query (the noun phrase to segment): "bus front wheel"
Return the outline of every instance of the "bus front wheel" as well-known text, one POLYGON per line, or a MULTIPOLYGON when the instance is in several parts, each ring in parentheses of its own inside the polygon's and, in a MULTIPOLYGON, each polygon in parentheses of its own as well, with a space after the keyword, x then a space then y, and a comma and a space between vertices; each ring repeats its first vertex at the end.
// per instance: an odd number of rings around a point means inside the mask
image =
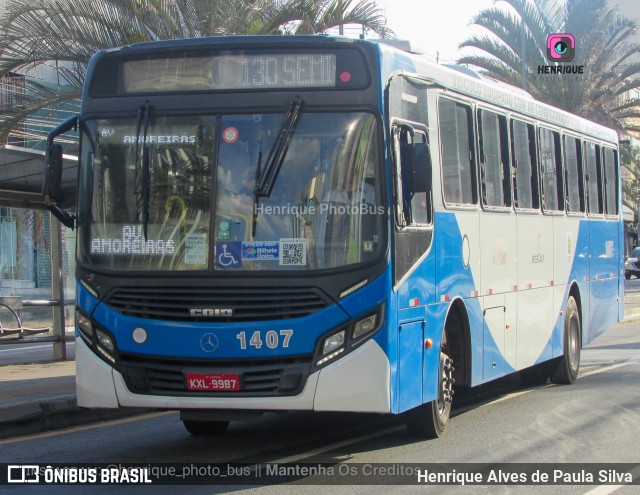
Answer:
POLYGON ((446 333, 443 337, 443 343, 440 354, 439 367, 438 398, 415 408, 407 412, 405 416, 409 435, 421 438, 437 438, 443 436, 449 421, 451 410, 453 394, 453 385, 455 381, 453 377, 453 361, 449 355, 446 343, 446 333))
POLYGON ((580 360, 581 338, 581 322, 577 304, 573 296, 568 297, 565 315, 564 336, 563 344, 564 346, 564 355, 558 359, 557 366, 551 378, 552 382, 558 384, 570 384, 574 382, 578 375, 580 360))
POLYGON ((193 436, 209 436, 220 435, 226 431, 229 425, 229 421, 201 421, 182 419, 183 423, 186 430, 193 436))

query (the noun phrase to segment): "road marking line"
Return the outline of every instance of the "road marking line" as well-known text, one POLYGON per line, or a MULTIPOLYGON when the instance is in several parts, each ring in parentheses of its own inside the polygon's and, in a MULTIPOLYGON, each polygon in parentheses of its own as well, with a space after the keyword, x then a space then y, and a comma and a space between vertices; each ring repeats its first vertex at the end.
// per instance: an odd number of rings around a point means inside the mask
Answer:
MULTIPOLYGON (((534 388, 530 388, 525 390, 511 393, 486 403, 480 404, 477 409, 485 407, 489 405, 495 404, 527 394, 537 389, 534 388)), ((472 407, 473 406, 468 406, 471 410, 476 408, 472 407)))
POLYGON ((640 363, 640 359, 632 359, 625 361, 595 369, 584 373, 579 375, 577 379, 581 378, 601 373, 605 371, 613 370, 631 364, 636 364, 640 363))
MULTIPOLYGON (((609 495, 613 493, 626 486, 633 486, 626 483, 626 485, 601 485, 594 488, 584 493, 583 495, 609 495)), ((628 471, 632 476, 632 480, 636 481, 640 475, 640 464, 633 469, 628 471)))
POLYGON ((584 493, 583 495, 609 495, 617 491, 627 485, 601 485, 589 491, 584 493))
POLYGON ((35 349, 40 348, 50 347, 51 344, 48 345, 46 344, 42 345, 38 345, 26 347, 8 349, 4 349, 0 350, 0 353, 7 352, 12 352, 27 351, 35 349))
POLYGON ((176 411, 160 411, 162 412, 152 413, 142 415, 97 423, 47 432, 39 434, 30 435, 12 438, 4 440, 0 440, 0 446, 13 444, 22 442, 54 437, 63 435, 73 433, 106 427, 115 426, 168 415, 173 414, 177 414, 176 411))
MULTIPOLYGON (((27 351, 40 348, 45 348, 52 347, 53 343, 37 345, 29 345, 26 343, 22 344, 14 344, 17 345, 25 345, 26 347, 15 348, 7 349, 0 349, 0 353, 8 352, 12 352, 27 351)), ((66 345, 75 345, 75 341, 69 341, 66 345)))
MULTIPOLYGON (((495 404, 521 396, 542 388, 547 388, 556 386, 556 384, 548 384, 543 386, 528 388, 524 390, 511 393, 490 401, 481 403, 477 405, 474 404, 457 408, 453 411, 456 415, 464 413, 474 409, 478 409, 495 404)), ((631 364, 636 364, 640 363, 640 359, 633 359, 588 371, 584 373, 580 373, 577 379, 584 378, 593 375, 612 370, 631 364)))
POLYGON ((405 429, 405 425, 400 425, 377 432, 363 435, 353 438, 337 442, 328 446, 320 447, 310 451, 291 456, 269 461, 269 463, 282 464, 297 462, 306 458, 315 456, 334 450, 353 444, 372 439, 392 433, 396 433, 405 429))

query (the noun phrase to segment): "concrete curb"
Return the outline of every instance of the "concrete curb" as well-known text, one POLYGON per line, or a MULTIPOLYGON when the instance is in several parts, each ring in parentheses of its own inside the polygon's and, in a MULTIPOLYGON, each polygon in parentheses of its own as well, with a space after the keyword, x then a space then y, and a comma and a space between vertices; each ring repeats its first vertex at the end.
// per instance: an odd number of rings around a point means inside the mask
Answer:
POLYGON ((639 310, 630 312, 625 312, 624 319, 619 323, 627 323, 638 320, 640 319, 640 308, 639 310))
POLYGON ((87 409, 77 406, 75 394, 56 397, 51 399, 17 403, 0 407, 0 439, 39 433, 50 430, 55 430, 84 425, 89 423, 119 419, 154 412, 152 409, 127 408, 113 409, 87 409))
POLYGON ((5 424, 31 420, 36 419, 44 414, 54 414, 58 412, 71 410, 76 407, 76 400, 75 395, 66 395, 43 400, 35 400, 28 402, 16 402, 0 407, 0 427, 5 424))

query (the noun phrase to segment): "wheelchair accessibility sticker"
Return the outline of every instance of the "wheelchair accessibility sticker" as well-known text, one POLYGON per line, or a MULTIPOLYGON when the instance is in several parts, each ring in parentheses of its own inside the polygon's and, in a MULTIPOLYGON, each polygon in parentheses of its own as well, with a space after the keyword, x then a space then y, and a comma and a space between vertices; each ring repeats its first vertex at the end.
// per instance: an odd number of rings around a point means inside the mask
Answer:
POLYGON ((228 242, 216 242, 215 259, 215 267, 218 268, 227 269, 242 268, 242 243, 237 241, 230 241, 228 242))

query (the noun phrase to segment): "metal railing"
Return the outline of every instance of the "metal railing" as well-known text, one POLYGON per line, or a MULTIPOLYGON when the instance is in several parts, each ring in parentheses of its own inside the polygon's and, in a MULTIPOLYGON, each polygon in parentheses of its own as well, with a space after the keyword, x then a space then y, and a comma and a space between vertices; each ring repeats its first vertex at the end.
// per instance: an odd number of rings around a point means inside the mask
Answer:
MULTIPOLYGON (((5 315, 0 314, 0 344, 32 343, 35 342, 60 342, 63 336, 57 332, 52 335, 40 335, 54 331, 54 325, 37 328, 33 328, 24 324, 23 319, 20 315, 21 309, 28 308, 60 307, 60 300, 26 300, 19 296, 0 296, 0 310, 5 309, 5 315), (8 317, 8 320, 2 316, 8 317)), ((65 306, 75 305, 75 301, 65 301, 65 306)))

